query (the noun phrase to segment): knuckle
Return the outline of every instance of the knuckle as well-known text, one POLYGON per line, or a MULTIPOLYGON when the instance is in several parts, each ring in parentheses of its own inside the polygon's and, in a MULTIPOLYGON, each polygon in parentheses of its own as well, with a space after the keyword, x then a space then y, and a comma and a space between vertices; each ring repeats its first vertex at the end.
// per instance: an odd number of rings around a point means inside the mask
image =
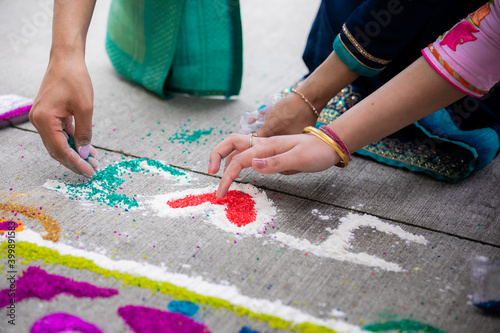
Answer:
POLYGON ((280 165, 281 160, 279 156, 273 156, 268 159, 268 160, 271 167, 276 168, 280 165))
POLYGON ((43 121, 43 117, 42 112, 40 112, 38 108, 32 108, 32 109, 29 113, 29 118, 31 123, 36 127, 37 125, 38 124, 43 121))

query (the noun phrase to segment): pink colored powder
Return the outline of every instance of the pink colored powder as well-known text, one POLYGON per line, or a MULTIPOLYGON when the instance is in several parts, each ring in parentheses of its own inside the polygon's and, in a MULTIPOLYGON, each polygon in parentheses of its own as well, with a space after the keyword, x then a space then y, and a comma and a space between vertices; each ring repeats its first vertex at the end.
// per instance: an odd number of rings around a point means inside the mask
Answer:
POLYGON ((127 305, 118 309, 118 313, 125 321, 135 333, 148 333, 152 332, 159 333, 208 333, 210 332, 206 326, 191 319, 183 314, 170 312, 160 310, 141 306, 127 305))
POLYGON ((230 222, 240 227, 244 226, 255 221, 256 217, 255 202, 249 194, 237 190, 233 190, 228 192, 224 198, 216 198, 216 192, 196 195, 189 195, 184 198, 166 202, 172 208, 183 208, 193 206, 197 206, 206 202, 209 202, 216 205, 225 205, 226 216, 230 222))
MULTIPOLYGON (((59 294, 63 293, 71 295, 78 298, 87 297, 92 298, 100 297, 107 298, 118 294, 118 290, 109 288, 101 288, 85 282, 77 282, 71 279, 62 276, 50 274, 38 267, 30 267, 13 283, 15 290, 15 301, 18 302, 24 299, 31 298, 37 298, 43 300, 50 300, 59 294)), ((11 292, 11 288, 0 290, 0 307, 4 307, 10 304, 12 296, 8 296, 11 292)))
POLYGON ((53 313, 55 314, 50 314, 39 319, 34 323, 29 333, 49 333, 69 332, 94 333, 102 333, 102 331, 96 326, 83 320, 76 316, 70 314, 62 313, 53 313))

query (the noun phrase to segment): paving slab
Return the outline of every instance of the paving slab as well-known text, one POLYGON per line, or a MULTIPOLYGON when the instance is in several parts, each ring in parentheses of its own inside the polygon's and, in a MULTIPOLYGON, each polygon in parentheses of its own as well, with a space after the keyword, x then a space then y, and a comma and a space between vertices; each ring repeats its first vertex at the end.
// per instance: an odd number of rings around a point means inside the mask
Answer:
MULTIPOLYGON (((322 173, 290 176, 264 176, 247 169, 237 183, 254 193, 265 193, 276 213, 267 217, 260 228, 247 233, 234 231, 216 208, 182 214, 160 215, 150 202, 168 193, 180 198, 188 193, 211 192, 220 179, 206 174, 209 151, 230 133, 238 131, 241 112, 253 110, 306 73, 300 58, 319 1, 241 1, 244 38, 244 75, 241 95, 233 100, 193 98, 179 95, 166 101, 118 77, 103 50, 108 1, 98 1, 89 35, 87 61, 95 88, 94 145, 98 147, 101 169, 143 157, 172 165, 186 175, 175 175, 142 169, 120 177, 124 182, 115 192, 137 200, 139 207, 113 206, 46 188, 84 182, 49 157, 30 123, 0 131, 2 170, 0 178, 0 218, 22 220, 25 230, 17 232, 17 273, 37 265, 49 273, 120 291, 115 297, 90 299, 61 295, 49 302, 34 298, 17 302, 17 327, 0 325, 0 332, 28 331, 35 321, 51 313, 68 312, 100 327, 105 332, 123 332, 128 327, 117 312, 120 307, 135 305, 165 311, 172 300, 185 300, 201 306, 193 319, 208 326, 212 332, 238 332, 246 328, 261 332, 290 331, 294 323, 309 322, 313 332, 323 325, 338 332, 354 332, 363 328, 382 331, 384 323, 392 323, 394 329, 409 330, 409 324, 451 332, 473 331, 495 332, 500 329, 500 318, 486 315, 469 303, 473 290, 470 261, 475 255, 500 260, 499 215, 496 192, 499 176, 498 159, 478 174, 457 184, 448 184, 356 156, 347 170, 332 169, 322 173), (170 287, 159 286, 159 281, 172 283, 170 287), (354 227, 362 220, 365 226, 354 227)), ((1 61, 0 94, 14 93, 34 98, 45 70, 50 42, 49 2, 28 0, 22 4, 2 2, 0 29, 1 61), (30 22, 36 29, 29 31, 30 22)), ((8 275, 4 241, 2 272, 8 275)), ((9 286, 7 279, 0 279, 0 290, 9 286)))

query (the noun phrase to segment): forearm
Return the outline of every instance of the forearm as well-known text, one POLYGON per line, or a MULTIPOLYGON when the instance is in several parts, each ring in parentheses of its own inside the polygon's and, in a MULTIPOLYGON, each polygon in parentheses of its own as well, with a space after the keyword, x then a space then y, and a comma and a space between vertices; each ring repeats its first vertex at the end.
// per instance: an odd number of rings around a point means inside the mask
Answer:
POLYGON ((466 95, 456 89, 445 80, 421 57, 406 69, 383 86, 356 105, 329 125, 343 140, 351 151, 355 151, 412 123, 452 103, 466 95))
POLYGON ((84 57, 87 32, 89 27, 95 5, 96 0, 54 0, 54 13, 52 35, 52 44, 50 56, 51 60, 72 56, 84 57))
POLYGON ((320 110, 325 107, 329 100, 334 96, 342 89, 359 77, 360 76, 348 68, 333 51, 328 58, 303 82, 299 89, 318 110, 320 110))

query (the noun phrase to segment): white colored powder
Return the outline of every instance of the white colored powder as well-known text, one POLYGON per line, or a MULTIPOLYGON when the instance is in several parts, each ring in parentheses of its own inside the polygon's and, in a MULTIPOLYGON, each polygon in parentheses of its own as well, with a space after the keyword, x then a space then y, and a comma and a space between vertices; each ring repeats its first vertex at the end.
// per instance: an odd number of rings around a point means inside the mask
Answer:
POLYGON ((341 261, 346 261, 367 266, 377 267, 391 271, 400 272, 404 270, 398 264, 389 262, 372 255, 365 253, 356 253, 348 251, 352 248, 351 242, 354 237, 354 231, 362 227, 370 227, 385 233, 395 235, 404 240, 426 245, 427 243, 426 239, 422 236, 417 236, 405 231, 401 228, 384 222, 374 216, 349 213, 348 215, 340 219, 341 223, 335 230, 327 229, 333 234, 320 244, 313 244, 309 241, 305 239, 300 239, 286 234, 282 232, 278 232, 271 238, 295 249, 322 257, 326 257, 341 261))

